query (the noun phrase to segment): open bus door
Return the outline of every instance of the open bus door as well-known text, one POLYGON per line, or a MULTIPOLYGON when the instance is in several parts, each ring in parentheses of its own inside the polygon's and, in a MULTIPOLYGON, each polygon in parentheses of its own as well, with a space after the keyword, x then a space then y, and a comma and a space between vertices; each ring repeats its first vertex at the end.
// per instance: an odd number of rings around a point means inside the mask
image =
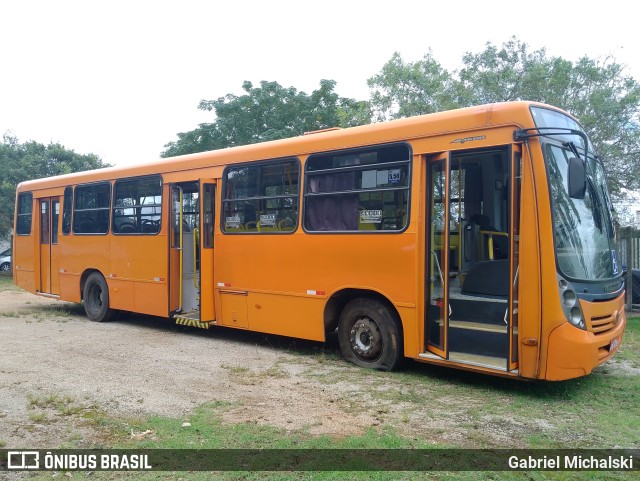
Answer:
POLYGON ((215 196, 215 181, 192 181, 170 184, 171 213, 170 246, 169 260, 170 264, 170 312, 178 324, 204 328, 209 328, 209 322, 215 319, 213 299, 213 240, 215 196))
POLYGON ((170 270, 170 311, 176 319, 177 323, 199 327, 208 327, 200 324, 199 283, 198 229, 199 207, 199 183, 195 181, 170 184, 171 195, 170 270))
POLYGON ((509 298, 509 305, 510 319, 508 324, 509 346, 509 355, 508 370, 513 371, 519 368, 518 357, 518 324, 519 318, 518 314, 519 268, 520 234, 520 215, 521 193, 522 161, 522 155, 521 146, 513 144, 511 152, 511 168, 510 203, 511 207, 510 212, 511 217, 510 222, 511 229, 510 236, 511 266, 510 270, 511 290, 511 294, 509 298))
POLYGON ((426 230, 427 254, 425 255, 427 276, 425 299, 426 303, 426 350, 444 359, 448 359, 448 349, 447 342, 449 315, 448 283, 450 239, 449 212, 446 206, 449 195, 449 153, 438 157, 427 159, 427 174, 428 190, 426 208, 427 213, 426 230))
POLYGON ((216 184, 215 181, 203 180, 200 184, 200 210, 201 214, 200 219, 199 235, 200 265, 199 290, 200 296, 200 321, 211 321, 215 320, 214 297, 214 241, 216 184))
POLYGON ((169 250, 169 312, 171 315, 182 312, 182 289, 183 249, 182 250, 183 239, 181 229, 183 221, 183 211, 182 207, 183 197, 183 193, 182 188, 174 184, 170 184, 170 204, 171 208, 169 250))
POLYGON ((426 236, 425 325, 425 352, 422 356, 505 371, 512 371, 518 369, 518 299, 520 164, 520 152, 518 146, 501 145, 454 152, 427 158, 426 236))

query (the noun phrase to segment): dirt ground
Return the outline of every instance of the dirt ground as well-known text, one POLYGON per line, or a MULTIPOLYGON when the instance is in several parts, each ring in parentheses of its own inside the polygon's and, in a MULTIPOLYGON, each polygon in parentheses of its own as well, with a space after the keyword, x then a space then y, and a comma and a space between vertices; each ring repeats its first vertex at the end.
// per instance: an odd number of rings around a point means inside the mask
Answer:
MULTIPOLYGON (((110 323, 95 323, 87 319, 81 306, 47 299, 17 290, 0 291, 0 443, 8 448, 56 447, 66 440, 80 438, 91 445, 94 428, 81 425, 74 416, 60 417, 58 413, 45 414, 60 419, 42 419, 34 407, 54 398, 81 409, 95 408, 119 418, 134 418, 157 414, 186 419, 195 407, 206 402, 223 402, 229 407, 223 414, 225 422, 266 424, 292 432, 338 436, 361 434, 373 426, 391 426, 401 435, 426 436, 433 441, 464 446, 469 438, 469 411, 483 400, 461 399, 425 383, 419 386, 395 374, 383 374, 361 369, 342 361, 337 354, 337 339, 331 339, 325 344, 219 328, 207 331, 176 326, 168 319, 129 315, 110 323), (438 402, 423 402, 437 396, 438 402)), ((515 431, 546 433, 554 429, 545 419, 530 418, 526 424, 508 419, 485 420, 488 442, 497 446, 513 443, 515 431)), ((509 395, 497 393, 497 403, 508 405, 509 395)))
POLYGON ((224 413, 229 423, 252 422, 271 425, 293 431, 303 429, 310 433, 341 435, 361 433, 368 427, 380 423, 374 409, 353 410, 351 394, 365 393, 366 385, 318 382, 314 378, 338 370, 357 374, 361 370, 338 359, 333 352, 331 362, 323 362, 326 345, 219 328, 207 331, 175 326, 170 320, 130 314, 113 323, 97 323, 88 321, 81 306, 52 300, 15 290, 0 291, 0 440, 8 447, 56 446, 61 440, 60 423, 34 422, 31 407, 48 397, 65 398, 84 406, 95 406, 115 416, 141 417, 154 414, 186 418, 195 407, 205 402, 216 401, 230 403, 232 407, 224 413))

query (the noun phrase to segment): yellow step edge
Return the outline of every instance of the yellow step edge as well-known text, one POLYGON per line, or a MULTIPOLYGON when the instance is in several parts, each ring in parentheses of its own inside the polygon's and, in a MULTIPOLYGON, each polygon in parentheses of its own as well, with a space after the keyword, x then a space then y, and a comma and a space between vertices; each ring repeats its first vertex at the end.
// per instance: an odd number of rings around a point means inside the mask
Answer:
POLYGON ((178 325, 182 325, 199 328, 205 329, 209 329, 209 327, 210 323, 206 322, 201 322, 201 321, 184 317, 179 317, 179 316, 175 318, 177 326, 178 325))

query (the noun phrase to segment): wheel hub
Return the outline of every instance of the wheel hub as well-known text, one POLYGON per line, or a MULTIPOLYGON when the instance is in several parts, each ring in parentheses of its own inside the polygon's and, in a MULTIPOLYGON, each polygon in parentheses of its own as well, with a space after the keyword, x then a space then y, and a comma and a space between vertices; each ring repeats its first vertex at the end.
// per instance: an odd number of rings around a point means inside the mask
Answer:
POLYGON ((378 325, 371 319, 363 316, 354 323, 350 331, 350 344, 353 351, 360 356, 368 359, 377 357, 380 354, 382 345, 381 340, 381 334, 378 325))

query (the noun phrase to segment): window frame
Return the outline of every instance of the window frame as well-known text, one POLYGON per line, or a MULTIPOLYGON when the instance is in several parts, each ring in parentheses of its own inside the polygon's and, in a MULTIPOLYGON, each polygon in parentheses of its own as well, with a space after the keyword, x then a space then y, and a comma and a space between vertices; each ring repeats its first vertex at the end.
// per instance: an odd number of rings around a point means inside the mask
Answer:
POLYGON ((216 183, 205 183, 201 185, 202 197, 201 201, 203 206, 201 214, 202 232, 201 234, 202 238, 202 248, 207 249, 214 249, 215 235, 214 227, 215 229, 216 191, 216 183), (206 201, 208 193, 210 196, 210 201, 208 205, 206 201), (211 211, 208 211, 208 207, 211 207, 211 211), (208 217, 210 214, 210 223, 208 217), (211 230, 209 234, 209 226, 211 230))
POLYGON ((41 198, 38 203, 39 205, 40 227, 39 231, 40 237, 39 245, 51 245, 51 236, 52 232, 51 225, 51 198, 41 198))
POLYGON ((60 220, 60 201, 59 197, 55 197, 51 198, 50 205, 50 210, 51 226, 50 224, 51 232, 51 245, 59 245, 59 228, 58 228, 60 220), (55 211, 57 206, 57 212, 55 211))
POLYGON ((18 193, 18 198, 16 204, 16 220, 15 229, 16 235, 21 236, 30 236, 32 232, 33 224, 33 193, 30 191, 26 192, 22 192, 18 193), (20 224, 19 220, 21 216, 29 216, 29 227, 28 232, 20 232, 20 224), (20 208, 22 199, 27 197, 31 200, 28 204, 29 208, 29 213, 20 213, 20 208))
POLYGON ((289 235, 295 233, 298 229, 300 225, 301 201, 302 164, 299 158, 295 156, 286 157, 233 164, 227 165, 222 174, 222 182, 220 222, 220 228, 222 233, 226 235, 267 235, 271 234, 278 235, 289 235), (235 231, 231 232, 226 230, 225 222, 226 218, 226 203, 239 201, 272 200, 285 199, 290 198, 295 199, 296 212, 295 223, 292 230, 280 231, 276 230, 262 231, 235 231), (271 196, 257 196, 228 199, 224 196, 227 190, 228 180, 228 174, 230 170, 244 168, 259 167, 278 164, 293 164, 297 166, 297 190, 295 194, 294 193, 271 196))
POLYGON ((111 202, 113 190, 113 186, 111 180, 106 180, 104 181, 100 181, 75 185, 73 192, 73 202, 72 217, 73 221, 72 223, 71 232, 75 235, 86 236, 84 235, 95 236, 108 235, 111 230, 111 202), (95 186, 105 184, 109 186, 109 199, 108 206, 104 207, 87 209, 76 209, 76 201, 78 190, 87 187, 95 186), (106 232, 76 232, 75 226, 76 214, 78 211, 82 212, 89 211, 98 211, 101 210, 108 210, 108 223, 106 232))
POLYGON ((71 234, 73 225, 73 214, 74 194, 74 190, 72 186, 66 186, 63 195, 62 223, 62 235, 67 236, 71 234), (69 210, 68 225, 65 229, 65 215, 67 212, 67 204, 69 206, 69 210), (71 194, 68 198, 68 191, 71 194), (70 201, 68 203, 69 197, 70 201))
POLYGON ((413 169, 413 148, 409 142, 392 142, 381 144, 373 144, 346 149, 333 150, 313 153, 305 160, 302 215, 301 223, 303 231, 308 234, 344 234, 348 235, 355 234, 359 235, 368 234, 400 234, 406 231, 410 224, 413 169), (389 230, 310 230, 305 224, 308 203, 307 199, 315 197, 337 195, 384 192, 394 192, 396 191, 406 191, 407 201, 406 221, 402 229, 389 230), (309 176, 346 172, 354 172, 377 169, 375 166, 392 167, 401 167, 407 165, 407 183, 406 187, 380 188, 371 188, 331 192, 309 193, 309 176), (309 170, 309 161, 318 156, 335 155, 356 155, 392 146, 405 146, 408 152, 408 160, 396 161, 340 167, 332 167, 325 169, 309 170))
POLYGON ((157 174, 133 177, 116 179, 113 184, 112 188, 111 205, 111 227, 110 231, 115 236, 155 236, 159 235, 162 229, 162 219, 163 191, 164 185, 162 175, 157 174), (148 204, 136 206, 130 206, 124 207, 120 206, 116 206, 116 194, 118 184, 133 181, 138 182, 151 179, 160 179, 160 185, 159 189, 160 195, 160 204, 148 204), (160 207, 160 213, 151 215, 159 215, 160 218, 157 232, 117 232, 114 230, 115 220, 115 209, 141 209, 145 207, 160 207))

